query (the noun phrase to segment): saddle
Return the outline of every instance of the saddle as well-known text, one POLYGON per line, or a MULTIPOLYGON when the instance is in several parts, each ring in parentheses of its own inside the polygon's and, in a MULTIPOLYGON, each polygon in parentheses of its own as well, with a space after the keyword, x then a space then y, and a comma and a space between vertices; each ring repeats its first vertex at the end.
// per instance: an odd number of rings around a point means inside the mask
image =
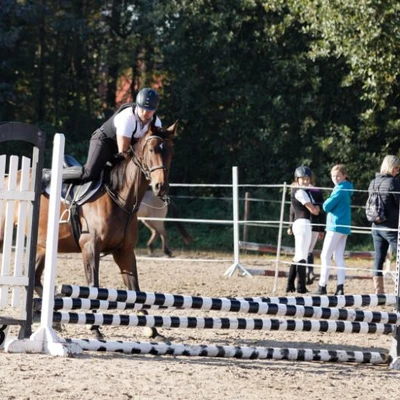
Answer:
MULTIPOLYGON (((61 192, 61 198, 64 203, 69 204, 75 203, 78 206, 83 204, 87 201, 99 190, 103 183, 103 173, 98 180, 89 182, 82 184, 69 183, 63 182, 61 192)), ((51 175, 51 169, 43 169, 42 180, 42 192, 50 195, 51 175)), ((82 170, 82 165, 73 157, 69 155, 65 155, 63 165, 64 168, 75 168, 82 170)))
MULTIPOLYGON (((74 238, 78 245, 82 229, 80 222, 78 208, 91 198, 102 187, 103 181, 103 172, 97 181, 92 181, 82 184, 76 184, 63 182, 61 190, 61 199, 66 207, 60 218, 60 223, 66 223, 71 222, 74 238)), ((42 192, 50 195, 51 175, 51 169, 43 169, 42 178, 42 192)), ((69 169, 74 168, 82 170, 82 166, 76 159, 69 155, 65 155, 64 158, 63 167, 69 169)))

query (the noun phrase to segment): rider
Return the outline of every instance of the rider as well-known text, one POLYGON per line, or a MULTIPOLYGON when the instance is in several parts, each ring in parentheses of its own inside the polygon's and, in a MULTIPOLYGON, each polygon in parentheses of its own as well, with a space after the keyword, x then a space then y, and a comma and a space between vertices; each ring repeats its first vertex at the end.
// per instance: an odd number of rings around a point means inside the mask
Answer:
POLYGON ((294 174, 295 180, 292 185, 291 198, 291 204, 293 211, 293 223, 292 227, 288 229, 288 234, 293 234, 295 239, 295 255, 292 263, 289 269, 286 293, 293 292, 296 290, 295 286, 296 274, 298 278, 297 293, 307 293, 306 282, 306 267, 308 252, 312 237, 312 229, 310 219, 312 215, 318 215, 320 212, 320 208, 317 204, 316 206, 309 189, 312 172, 308 166, 303 165, 296 168, 294 174))
POLYGON ((161 121, 155 113, 159 103, 159 96, 157 92, 150 88, 144 88, 137 93, 136 103, 125 103, 98 129, 91 136, 87 160, 84 167, 69 167, 64 169, 62 175, 64 182, 83 183, 98 179, 107 162, 124 157, 129 149, 132 138, 140 138, 147 132, 151 123, 161 128, 161 121))

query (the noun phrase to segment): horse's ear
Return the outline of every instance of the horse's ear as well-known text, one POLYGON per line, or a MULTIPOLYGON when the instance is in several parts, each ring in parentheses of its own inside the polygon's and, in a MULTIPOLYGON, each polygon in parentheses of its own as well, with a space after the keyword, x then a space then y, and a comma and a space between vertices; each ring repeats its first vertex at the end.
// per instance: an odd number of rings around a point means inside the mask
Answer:
POLYGON ((171 133, 171 135, 175 135, 178 123, 178 119, 176 122, 166 129, 171 133))

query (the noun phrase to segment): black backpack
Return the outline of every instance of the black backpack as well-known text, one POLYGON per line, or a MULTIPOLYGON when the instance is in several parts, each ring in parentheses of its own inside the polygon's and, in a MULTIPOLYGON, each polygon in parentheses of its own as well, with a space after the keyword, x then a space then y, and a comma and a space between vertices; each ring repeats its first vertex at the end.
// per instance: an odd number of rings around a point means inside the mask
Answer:
POLYGON ((379 191, 380 185, 376 189, 375 184, 375 179, 374 181, 372 191, 369 195, 366 205, 366 217, 369 222, 376 223, 381 223, 386 220, 385 211, 385 207, 381 195, 379 191))

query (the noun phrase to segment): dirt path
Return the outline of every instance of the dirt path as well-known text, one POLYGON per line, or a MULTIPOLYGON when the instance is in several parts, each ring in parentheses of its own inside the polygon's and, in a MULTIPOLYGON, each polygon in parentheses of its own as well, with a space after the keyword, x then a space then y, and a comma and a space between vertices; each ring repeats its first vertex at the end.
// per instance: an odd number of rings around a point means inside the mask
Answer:
MULTIPOLYGON (((86 353, 70 358, 60 358, 43 355, 23 355, 0 352, 0 391, 2 399, 118 399, 241 399, 245 400, 262 399, 287 400, 300 399, 315 400, 348 399, 383 400, 400 398, 399 373, 385 366, 376 366, 314 362, 297 362, 266 360, 248 360, 215 358, 130 355, 107 353, 86 353)), ((215 261, 220 256, 213 254, 181 254, 175 251, 176 257, 173 261, 144 259, 139 260, 141 290, 216 297, 233 296, 272 296, 273 277, 242 278, 236 274, 230 278, 222 276, 232 261, 215 261), (186 261, 179 261, 180 257, 193 257, 186 261)), ((383 335, 304 332, 163 329, 162 333, 174 342, 193 344, 223 344, 237 346, 294 347, 308 348, 387 351, 391 345, 391 338, 383 335)), ((57 278, 58 283, 85 284, 80 255, 61 256, 59 264, 57 278)), ((130 327, 104 327, 103 332, 109 340, 145 340, 142 329, 130 327)), ((102 261, 101 282, 103 287, 123 288, 116 266, 107 258, 102 261)), ((346 294, 373 294, 372 280, 350 279, 346 281, 346 294)), ((64 325, 61 335, 65 337, 89 338, 88 327, 78 325, 64 325)), ((235 317, 235 314, 195 311, 189 315, 235 317)), ((280 277, 278 295, 284 295, 285 279, 280 277)), ((188 315, 185 310, 167 311, 165 315, 188 315)), ((269 263, 265 258, 257 261, 257 269, 269 263)), ((393 284, 386 281, 389 294, 393 292, 393 284)), ((335 281, 331 281, 329 288, 334 291, 335 281)), ((367 262, 359 262, 368 268, 367 262)))

